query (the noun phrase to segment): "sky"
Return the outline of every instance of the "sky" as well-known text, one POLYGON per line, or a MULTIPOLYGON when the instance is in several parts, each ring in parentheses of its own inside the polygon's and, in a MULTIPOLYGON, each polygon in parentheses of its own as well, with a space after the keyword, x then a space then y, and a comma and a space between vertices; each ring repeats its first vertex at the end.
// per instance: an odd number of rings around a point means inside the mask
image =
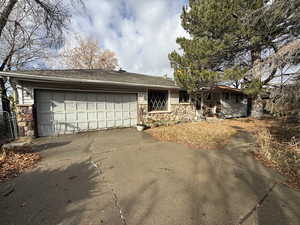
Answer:
MULTIPOLYGON (((161 76, 166 74, 171 78, 173 74, 168 58, 168 54, 172 51, 180 48, 176 43, 176 38, 182 36, 188 36, 181 26, 180 15, 184 4, 187 4, 187 0, 85 0, 86 8, 86 14, 76 12, 73 15, 70 27, 70 31, 74 34, 86 37, 96 38, 99 42, 101 48, 112 50, 116 53, 121 68, 129 72, 141 73, 161 76)), ((74 36, 68 33, 66 41, 66 45, 75 45, 74 36)))

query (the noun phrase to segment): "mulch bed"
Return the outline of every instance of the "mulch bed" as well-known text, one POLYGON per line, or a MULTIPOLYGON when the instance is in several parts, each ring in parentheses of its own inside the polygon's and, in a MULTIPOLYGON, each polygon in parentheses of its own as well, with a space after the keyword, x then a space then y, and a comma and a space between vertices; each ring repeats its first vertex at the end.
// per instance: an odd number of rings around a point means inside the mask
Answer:
POLYGON ((41 158, 41 157, 38 153, 34 153, 30 152, 20 153, 8 152, 8 153, 0 155, 0 182, 3 182, 11 178, 19 176, 24 170, 29 168, 33 168, 36 164, 41 158))

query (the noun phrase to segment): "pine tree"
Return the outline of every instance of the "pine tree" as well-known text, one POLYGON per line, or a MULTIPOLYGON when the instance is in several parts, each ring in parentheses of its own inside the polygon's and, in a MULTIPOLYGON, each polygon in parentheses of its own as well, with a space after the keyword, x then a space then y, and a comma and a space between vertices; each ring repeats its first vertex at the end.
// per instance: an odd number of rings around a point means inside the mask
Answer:
POLYGON ((219 82, 229 81, 233 81, 237 83, 241 81, 243 86, 247 92, 253 94, 254 98, 258 98, 264 86, 273 80, 279 68, 274 67, 268 74, 263 73, 263 69, 257 69, 265 59, 274 54, 284 45, 289 43, 299 37, 300 27, 300 0, 216 0, 189 0, 189 6, 183 8, 183 12, 181 16, 183 28, 189 33, 190 38, 178 37, 177 42, 181 48, 181 52, 172 52, 169 56, 176 81, 191 93, 197 92, 204 85, 213 85, 219 82))

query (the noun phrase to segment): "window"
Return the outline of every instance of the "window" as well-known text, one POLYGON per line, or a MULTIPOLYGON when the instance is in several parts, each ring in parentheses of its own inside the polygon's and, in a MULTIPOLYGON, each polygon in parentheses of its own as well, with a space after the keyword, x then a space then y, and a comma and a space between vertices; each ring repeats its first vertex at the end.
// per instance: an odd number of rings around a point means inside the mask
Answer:
POLYGON ((236 94, 235 97, 236 103, 240 103, 243 99, 243 96, 239 94, 236 94))
POLYGON ((162 90, 149 90, 148 95, 148 103, 149 111, 167 111, 168 109, 168 91, 162 90))
POLYGON ((210 93, 208 93, 207 98, 207 100, 211 100, 212 98, 212 94, 210 93))
POLYGON ((186 92, 188 91, 180 91, 179 94, 179 103, 189 103, 190 99, 190 97, 188 93, 186 92))
POLYGON ((224 96, 225 100, 229 100, 230 99, 230 95, 227 91, 225 94, 224 92, 224 96))

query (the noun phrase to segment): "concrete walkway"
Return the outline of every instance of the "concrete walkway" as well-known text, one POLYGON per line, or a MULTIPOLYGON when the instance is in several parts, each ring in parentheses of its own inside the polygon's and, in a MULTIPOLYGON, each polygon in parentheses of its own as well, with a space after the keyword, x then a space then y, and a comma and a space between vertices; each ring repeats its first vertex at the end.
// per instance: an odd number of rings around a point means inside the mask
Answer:
MULTIPOLYGON (((44 138, 36 140, 35 149, 40 152, 44 158, 36 169, 27 172, 21 176, 10 181, 15 184, 15 190, 8 197, 0 196, 0 225, 72 225, 98 225, 102 224, 115 225, 234 225, 241 223, 249 225, 296 225, 300 223, 300 193, 277 184, 271 192, 270 188, 274 182, 283 178, 263 166, 252 158, 246 150, 251 147, 249 137, 242 133, 232 139, 231 147, 224 147, 224 151, 204 151, 190 149, 186 146, 173 143, 165 143, 157 141, 145 133, 139 133, 132 129, 123 129, 51 138, 44 138), (252 213, 253 207, 267 195, 264 204, 252 213)), ((6 185, 0 183, 0 188, 6 185)))

